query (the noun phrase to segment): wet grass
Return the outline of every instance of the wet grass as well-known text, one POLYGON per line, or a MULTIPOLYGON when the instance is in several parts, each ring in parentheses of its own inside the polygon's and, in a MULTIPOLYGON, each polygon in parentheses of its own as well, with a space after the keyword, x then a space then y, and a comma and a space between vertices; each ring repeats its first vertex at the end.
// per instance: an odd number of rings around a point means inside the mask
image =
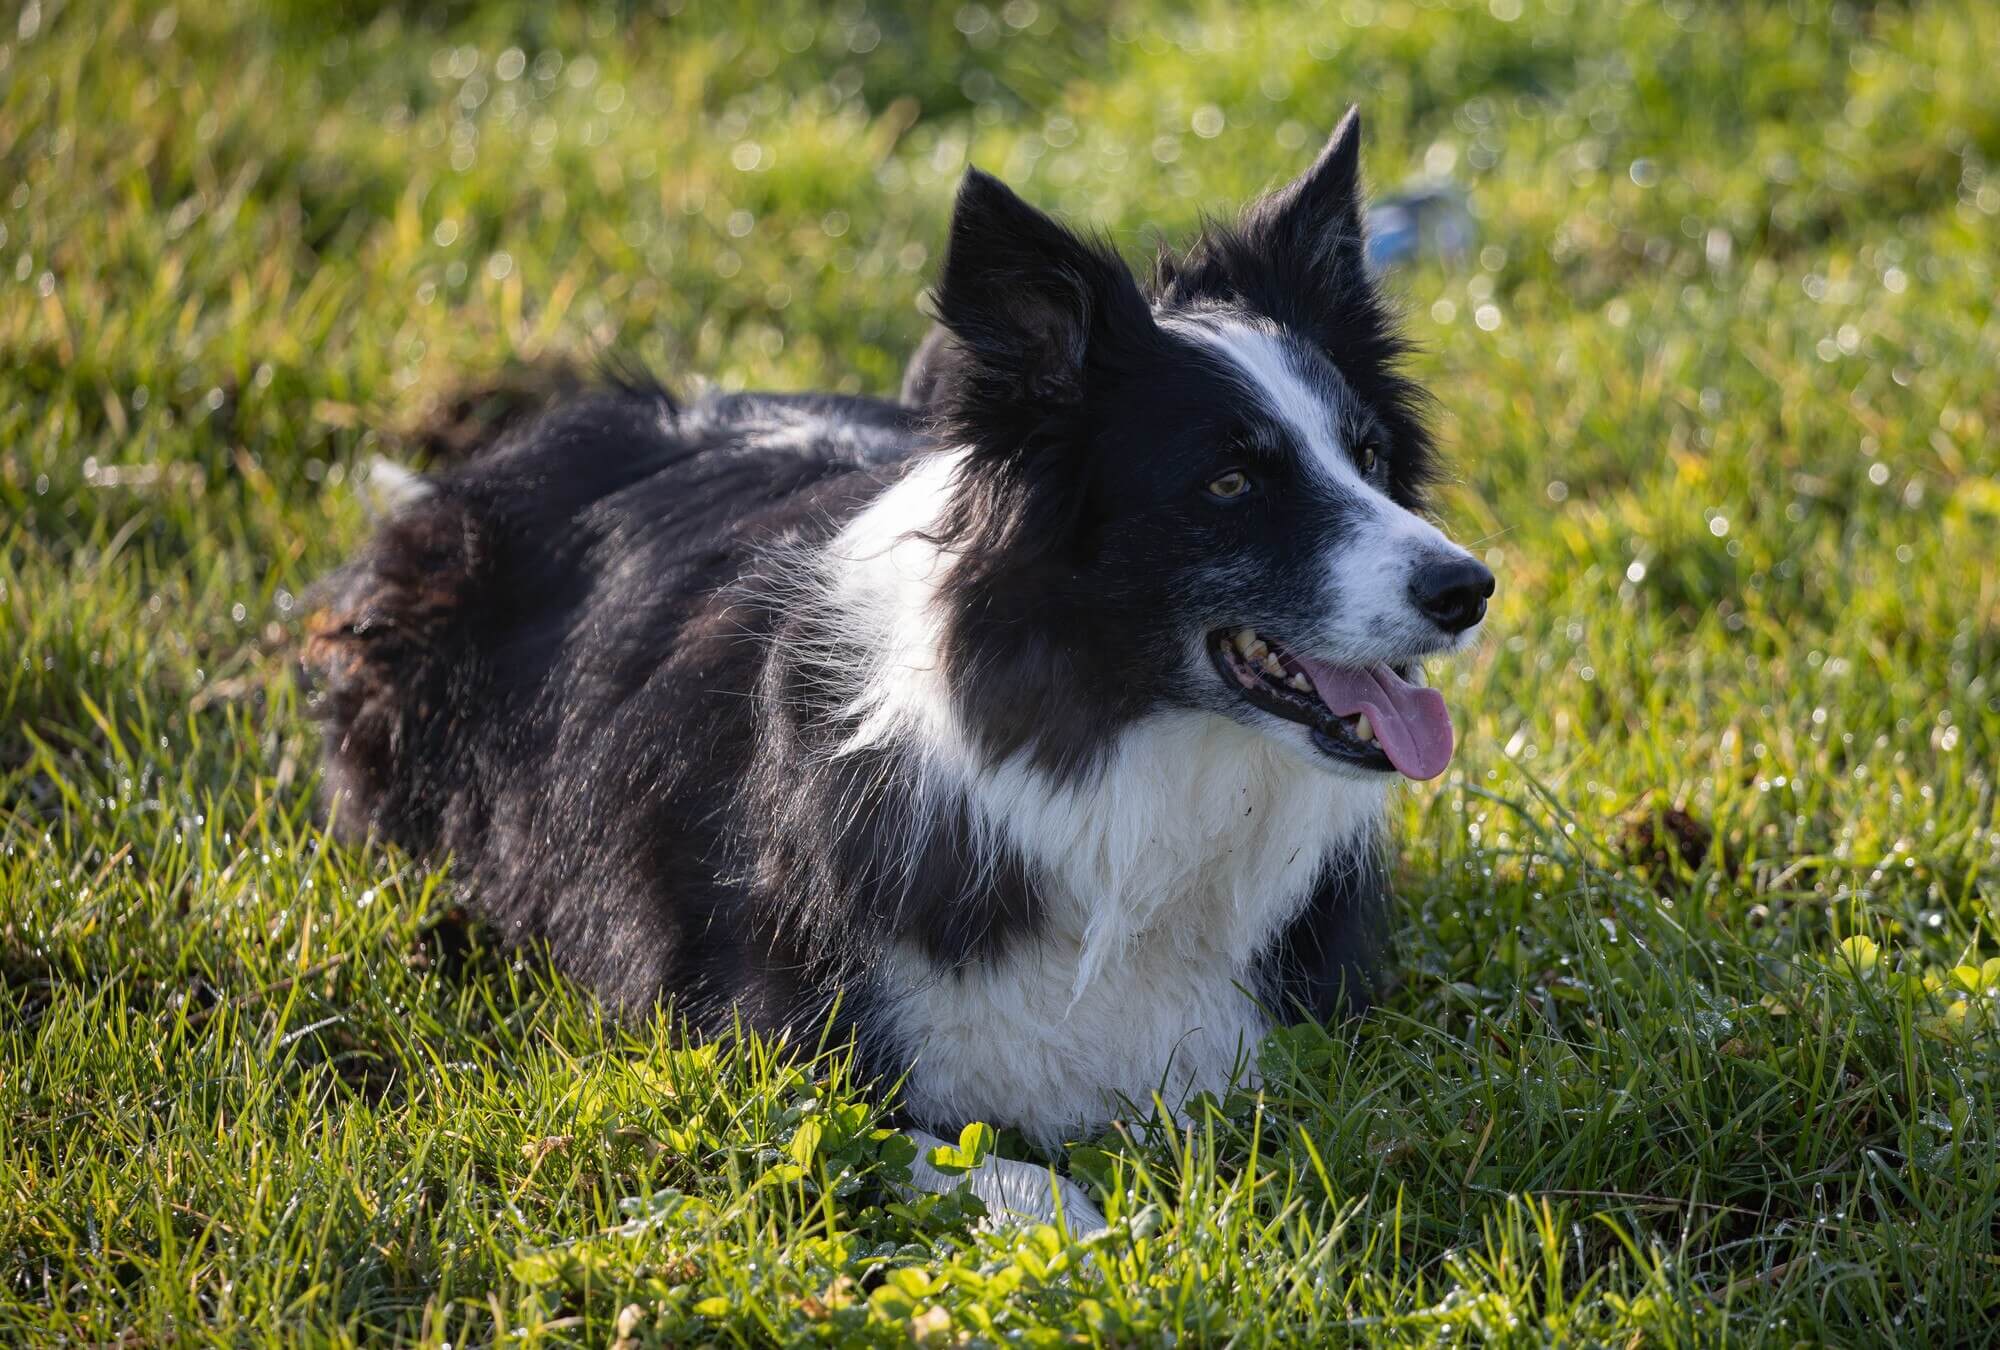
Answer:
POLYGON ((2000 1334, 2000 648, 1999 21, 1977 0, 1871 5, 1296 4, 841 6, 488 7, 149 5, 38 0, 0 29, 0 1341, 144 1344, 298 1336, 317 1341, 1042 1342, 1979 1342, 2000 1334), (1178 1141, 1080 1140, 1068 1164, 1101 1188, 1114 1230, 1084 1245, 1047 1230, 981 1233, 955 1203, 898 1206, 880 1182, 896 1155, 834 1059, 745 1041, 677 1050, 663 1026, 612 1027, 576 992, 462 924, 448 876, 325 842, 313 824, 314 740, 288 671, 301 589, 363 535, 354 466, 411 438, 466 379, 617 348, 687 382, 890 391, 914 341, 952 183, 970 156, 1134 251, 1292 171, 1350 99, 1365 103, 1375 184, 1446 175, 1469 187, 1482 230, 1473 258, 1400 276, 1458 470, 1446 514, 1503 578, 1491 642, 1447 680, 1465 745, 1451 778, 1404 799, 1398 989, 1357 1028, 1287 1030, 1263 1048, 1264 1089, 1204 1105, 1178 1141))

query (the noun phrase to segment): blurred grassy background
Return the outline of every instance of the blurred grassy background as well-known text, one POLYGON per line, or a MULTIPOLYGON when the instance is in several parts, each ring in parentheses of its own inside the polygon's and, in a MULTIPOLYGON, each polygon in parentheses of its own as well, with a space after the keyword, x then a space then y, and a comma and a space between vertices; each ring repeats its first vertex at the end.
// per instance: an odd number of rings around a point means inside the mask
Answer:
POLYGON ((1995 1105, 2000 729, 2000 329, 1994 314, 2000 196, 2000 20, 1986 3, 1455 3, 800 5, 29 4, 0 19, 0 1334, 107 1341, 271 1334, 604 1340, 623 1331, 672 1339, 931 1336, 1461 1339, 1971 1338, 2000 1319, 1995 1105), (1402 990, 1353 1037, 1291 1032, 1266 1048, 1267 1095, 1219 1103, 1189 1144, 1078 1153, 1127 1221, 1090 1262, 1051 1234, 973 1236, 949 1210, 895 1212, 866 1177, 871 1118, 840 1116, 848 1087, 743 1046, 701 1056, 610 1027, 537 968, 453 938, 447 881, 386 857, 323 847, 310 821, 314 745, 286 664, 301 591, 364 534, 351 472, 370 454, 414 455, 410 435, 464 383, 558 357, 636 351, 674 383, 894 391, 959 172, 974 161, 1138 255, 1296 171, 1350 101, 1363 105, 1372 184, 1460 184, 1480 225, 1470 260, 1397 273, 1458 473, 1444 515, 1502 577, 1489 644, 1448 678, 1465 749, 1449 780, 1408 796, 1402 990))

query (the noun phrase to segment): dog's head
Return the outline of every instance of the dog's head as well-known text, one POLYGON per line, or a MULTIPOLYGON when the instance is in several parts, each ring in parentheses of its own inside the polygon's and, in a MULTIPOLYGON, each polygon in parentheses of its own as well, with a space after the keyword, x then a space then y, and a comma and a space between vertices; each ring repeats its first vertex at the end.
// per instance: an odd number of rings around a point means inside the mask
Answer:
POLYGON ((1350 111, 1314 164, 1294 182, 1253 204, 1235 225, 1211 225, 1184 254, 1163 256, 1152 284, 1143 286, 1105 243, 1076 235, 975 168, 959 191, 936 307, 951 343, 927 368, 928 400, 948 442, 966 450, 941 537, 955 558, 945 594, 947 670, 963 713, 997 756, 1023 751, 1057 772, 1085 767, 1119 727, 1164 706, 1207 710, 1283 742, 1312 763, 1345 775, 1437 776, 1451 757, 1453 729, 1441 697, 1421 684, 1420 661, 1471 642, 1494 584, 1489 571, 1424 518, 1424 489, 1435 467, 1420 391, 1398 368, 1406 348, 1364 262, 1357 115, 1350 111))

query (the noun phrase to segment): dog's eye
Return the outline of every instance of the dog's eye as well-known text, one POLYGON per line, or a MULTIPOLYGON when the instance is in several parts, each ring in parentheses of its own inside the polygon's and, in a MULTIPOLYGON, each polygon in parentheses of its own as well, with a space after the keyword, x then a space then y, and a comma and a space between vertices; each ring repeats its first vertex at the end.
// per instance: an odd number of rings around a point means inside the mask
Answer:
POLYGON ((1210 496, 1219 500, 1229 500, 1239 498, 1251 490, 1252 483, 1248 475, 1239 470, 1230 470, 1220 475, 1208 483, 1206 489, 1210 496))

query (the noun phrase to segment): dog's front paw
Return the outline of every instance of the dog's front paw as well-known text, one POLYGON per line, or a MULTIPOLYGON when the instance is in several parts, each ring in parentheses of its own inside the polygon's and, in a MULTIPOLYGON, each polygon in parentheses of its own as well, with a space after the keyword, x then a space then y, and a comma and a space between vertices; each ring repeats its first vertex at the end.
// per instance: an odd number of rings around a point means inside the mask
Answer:
POLYGON ((990 1225, 1024 1221, 1063 1225, 1072 1237, 1082 1238, 1104 1231, 1108 1226, 1100 1211, 1082 1187, 1044 1166, 989 1155, 975 1167, 961 1173, 947 1173, 928 1162, 931 1150, 945 1146, 942 1140, 917 1130, 909 1135, 919 1148, 909 1185, 912 1191, 944 1194, 964 1185, 984 1203, 990 1225))
MULTIPOLYGON (((1066 1178, 1055 1177, 1054 1188, 1060 1197, 1062 1223, 1071 1237, 1079 1239, 1093 1236, 1108 1230, 1108 1223, 1094 1202, 1081 1186, 1066 1178)), ((1054 1223, 1056 1218, 1052 1213, 1046 1221, 1054 1223)))

